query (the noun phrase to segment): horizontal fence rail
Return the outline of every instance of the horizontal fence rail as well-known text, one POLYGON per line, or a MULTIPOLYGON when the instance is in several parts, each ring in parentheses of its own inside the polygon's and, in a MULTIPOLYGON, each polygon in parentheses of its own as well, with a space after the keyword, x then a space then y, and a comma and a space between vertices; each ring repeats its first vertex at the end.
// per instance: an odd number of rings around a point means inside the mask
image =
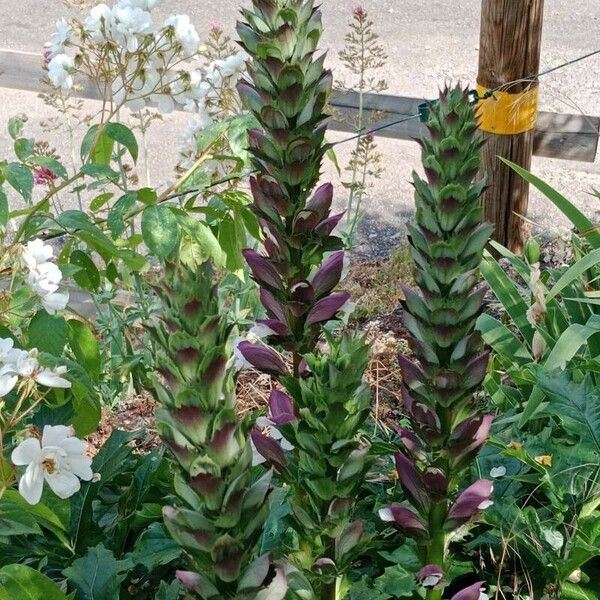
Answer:
MULTIPOLYGON (((600 131, 600 118, 576 114, 561 114, 541 111, 538 115, 534 141, 534 155, 545 157, 590 162, 595 162, 600 131)), ((397 123, 418 113, 418 106, 426 100, 418 98, 379 94, 364 94, 363 101, 366 121, 370 123, 370 129, 377 129, 375 135, 403 140, 411 140, 425 133, 427 129, 416 118, 397 123)), ((43 82, 45 75, 40 54, 27 52, 0 49, 0 87, 37 92, 50 90, 43 82)), ((331 101, 335 117, 330 126, 335 130, 353 132, 352 122, 358 114, 359 98, 357 93, 336 90, 331 101)), ((79 82, 78 96, 89 99, 101 99, 99 90, 90 82, 79 82)))

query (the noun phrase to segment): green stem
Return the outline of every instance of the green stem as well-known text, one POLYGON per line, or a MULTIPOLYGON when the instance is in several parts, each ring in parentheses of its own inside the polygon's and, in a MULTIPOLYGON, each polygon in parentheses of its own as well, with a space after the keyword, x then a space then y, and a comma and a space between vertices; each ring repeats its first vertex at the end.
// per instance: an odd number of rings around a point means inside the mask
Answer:
MULTIPOLYGON (((429 527, 431 539, 427 554, 426 564, 438 565, 444 571, 446 534, 443 527, 447 511, 447 502, 443 501, 436 504, 432 507, 430 512, 429 527)), ((442 589, 432 589, 427 591, 426 600, 442 600, 442 589)))

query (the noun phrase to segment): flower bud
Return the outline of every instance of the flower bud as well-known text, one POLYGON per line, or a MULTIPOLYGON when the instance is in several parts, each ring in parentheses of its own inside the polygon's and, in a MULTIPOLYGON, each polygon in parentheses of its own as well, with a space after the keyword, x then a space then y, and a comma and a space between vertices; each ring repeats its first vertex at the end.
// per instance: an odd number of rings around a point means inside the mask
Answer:
POLYGON ((529 265, 539 262, 540 258, 540 246, 538 242, 534 238, 530 238, 526 243, 525 248, 525 256, 529 265))

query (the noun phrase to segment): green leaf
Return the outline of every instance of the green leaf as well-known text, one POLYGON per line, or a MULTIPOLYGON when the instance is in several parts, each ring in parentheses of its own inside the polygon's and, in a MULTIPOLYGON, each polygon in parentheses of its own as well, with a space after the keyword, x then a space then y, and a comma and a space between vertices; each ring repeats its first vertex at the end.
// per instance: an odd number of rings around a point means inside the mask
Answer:
POLYGON ((65 168, 61 163, 54 159, 50 157, 46 156, 34 156, 29 159, 29 162, 38 166, 44 167, 48 169, 58 176, 64 179, 68 178, 68 174, 65 168))
MULTIPOLYGON (((68 547, 68 542, 65 535, 66 531, 66 527, 59 516, 50 508, 41 502, 35 505, 31 505, 20 495, 16 489, 7 489, 4 494, 0 506, 0 515, 4 514, 4 510, 10 505, 22 515, 26 514, 33 518, 38 525, 51 531, 68 547)), ((5 529, 0 524, 0 531, 4 534, 5 529)), ((58 507, 58 503, 54 506, 58 507)))
POLYGON ((551 289, 546 298, 547 302, 552 299, 569 285, 581 277, 582 274, 596 265, 600 263, 600 247, 599 247, 578 259, 559 279, 551 289))
POLYGON ((93 381, 98 381, 102 370, 102 361, 99 346, 96 337, 89 327, 82 322, 74 319, 68 320, 69 339, 69 343, 78 362, 87 372, 93 381))
POLYGON ((120 594, 120 584, 125 579, 129 563, 125 561, 117 561, 111 551, 100 544, 93 548, 89 548, 85 556, 74 561, 63 573, 77 590, 78 594, 78 600, 119 600, 120 594))
POLYGON ((70 265, 71 264, 81 268, 72 275, 77 284, 84 289, 91 291, 97 291, 100 285, 100 274, 95 264, 88 254, 80 250, 73 250, 69 258, 70 265))
POLYGON ((3 567, 0 571, 0 599, 2 599, 2 593, 6 593, 6 598, 12 600, 67 600, 67 596, 61 591, 53 581, 38 571, 25 565, 17 564, 11 564, 3 567))
POLYGON ((68 330, 66 322, 62 316, 50 315, 44 310, 40 310, 33 317, 30 322, 28 330, 29 345, 33 348, 37 348, 40 352, 47 352, 56 357, 61 357, 68 338, 68 330))
POLYGON ((153 600, 176 600, 180 597, 180 593, 182 590, 181 586, 178 581, 174 581, 168 585, 165 581, 161 581, 159 588, 153 600))
POLYGON ((82 163, 90 162, 106 166, 110 164, 114 141, 103 131, 98 135, 99 124, 95 124, 88 129, 82 141, 80 151, 80 155, 82 163), (95 142, 94 152, 92 156, 90 156, 95 142))
POLYGON ((3 174, 8 182, 26 201, 30 202, 34 183, 32 174, 30 169, 18 163, 10 163, 4 166, 3 174))
POLYGON ((7 195, 2 187, 0 185, 0 226, 5 227, 8 221, 10 214, 7 195))
POLYGON ((34 142, 32 139, 24 138, 19 138, 15 140, 14 147, 15 153, 18 158, 24 163, 33 153, 34 149, 34 142))
POLYGON ((72 401, 74 415, 71 423, 78 437, 82 438, 90 434, 96 430, 101 419, 101 405, 97 396, 91 394, 80 384, 73 384, 73 391, 74 397, 72 401))
POLYGON ((598 600, 599 596, 594 591, 576 584, 567 581, 561 583, 561 598, 564 600, 598 600))
POLYGON ((532 362, 533 358, 522 342, 515 336, 511 330, 498 320, 484 312, 477 320, 476 327, 481 333, 486 344, 492 347, 497 354, 523 365, 532 362))
POLYGON ((138 157, 138 145, 135 136, 131 130, 121 123, 115 122, 108 122, 104 128, 104 133, 111 139, 125 147, 129 152, 134 162, 136 162, 138 157))
POLYGON ((105 179, 115 180, 119 178, 120 174, 116 171, 111 168, 107 165, 96 163, 91 163, 84 165, 81 169, 81 173, 87 175, 96 179, 107 178, 105 179))
POLYGON ((104 206, 114 195, 113 193, 109 192, 105 192, 95 197, 90 203, 90 210, 94 212, 98 210, 104 206))
POLYGON ((544 363, 544 367, 550 371, 557 369, 564 370, 568 362, 576 355, 578 351, 588 340, 592 336, 600 332, 600 315, 592 315, 584 326, 576 323, 571 325, 564 331, 556 342, 544 363))
POLYGON ((10 137, 14 140, 21 136, 23 131, 24 123, 22 116, 17 115, 10 118, 8 122, 8 130, 10 137))
POLYGON ((177 218, 169 207, 162 205, 149 206, 142 212, 141 227, 144 240, 150 251, 160 258, 165 258, 174 250, 178 243, 179 239, 179 230, 177 218))
POLYGON ((483 276, 500 302, 523 336, 526 342, 531 346, 534 330, 527 320, 527 314, 528 307, 519 293, 518 289, 499 264, 488 251, 484 251, 484 256, 480 268, 483 276))
POLYGON ((567 372, 550 372, 538 366, 535 370, 539 386, 551 399, 544 412, 554 415, 562 421, 568 430, 579 437, 579 451, 588 451, 596 457, 600 454, 600 394, 594 385, 592 378, 588 375, 580 382, 575 382, 571 380, 567 372))
POLYGON ((108 214, 107 219, 107 224, 111 232, 113 239, 117 239, 125 230, 126 226, 124 220, 124 216, 135 206, 138 196, 137 192, 129 192, 118 199, 108 214))
POLYGON ((512 162, 504 158, 500 157, 501 160, 528 182, 533 185, 561 210, 566 217, 570 220, 577 229, 580 235, 586 238, 589 243, 596 249, 600 248, 600 233, 592 222, 567 199, 545 182, 526 170, 512 162))
POLYGON ((221 138, 229 126, 229 123, 225 121, 216 121, 200 131, 196 137, 196 150, 199 155, 205 152, 221 138))
POLYGON ((142 534, 136 541, 133 551, 127 554, 126 558, 131 561, 132 565, 143 565, 150 572, 179 558, 182 554, 182 550, 174 540, 170 537, 162 523, 152 523, 142 534))

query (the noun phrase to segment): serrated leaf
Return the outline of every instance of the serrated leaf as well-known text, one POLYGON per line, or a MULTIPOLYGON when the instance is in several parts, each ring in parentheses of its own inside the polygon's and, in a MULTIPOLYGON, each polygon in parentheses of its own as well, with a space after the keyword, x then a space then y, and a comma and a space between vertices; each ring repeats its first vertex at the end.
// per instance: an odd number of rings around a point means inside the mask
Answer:
POLYGON ((141 225, 142 233, 145 242, 151 252, 160 258, 166 258, 175 248, 179 240, 179 230, 177 218, 173 212, 166 206, 162 205, 148 206, 142 213, 141 225))
POLYGON ((104 127, 104 133, 111 139, 125 147, 129 152, 134 162, 137 162, 138 154, 138 145, 134 134, 129 128, 121 123, 115 122, 109 122, 104 127))
POLYGON ((93 548, 89 548, 85 556, 74 561, 63 573, 77 590, 79 600, 119 600, 121 582, 125 579, 129 563, 125 561, 117 561, 111 551, 100 544, 93 548))
POLYGON ((154 600, 178 600, 182 588, 178 581, 174 581, 168 585, 165 581, 161 581, 159 588, 155 596, 154 600))
POLYGON ((174 540, 170 537, 162 523, 152 523, 142 534, 136 541, 135 545, 132 551, 126 555, 126 558, 131 561, 132 565, 143 565, 150 572, 179 558, 182 554, 182 550, 174 540))

